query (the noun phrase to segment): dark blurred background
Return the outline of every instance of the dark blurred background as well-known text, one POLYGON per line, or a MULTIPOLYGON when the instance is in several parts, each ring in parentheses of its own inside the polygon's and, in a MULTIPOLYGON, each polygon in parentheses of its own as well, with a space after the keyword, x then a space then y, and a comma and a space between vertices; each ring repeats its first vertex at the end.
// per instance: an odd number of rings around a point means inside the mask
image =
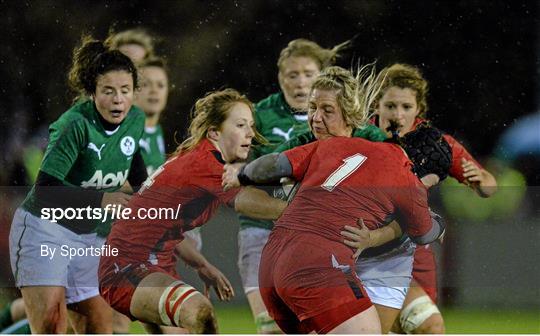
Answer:
MULTIPOLYGON (((3 150, 0 162, 0 186, 25 185, 24 169, 16 160, 30 141, 44 147, 47 137, 46 126, 68 109, 74 97, 68 90, 66 79, 73 49, 84 31, 102 39, 109 33, 142 26, 158 38, 156 54, 165 56, 169 63, 172 87, 168 106, 162 118, 169 153, 175 149, 174 136, 182 141, 192 104, 206 92, 225 87, 233 87, 245 93, 255 102, 278 90, 276 62, 280 51, 290 40, 302 37, 314 40, 324 47, 330 47, 356 36, 353 46, 337 64, 348 67, 377 60, 379 70, 393 62, 406 62, 418 66, 430 82, 429 117, 439 127, 456 137, 483 163, 495 152, 501 134, 523 116, 538 113, 540 30, 540 1, 301 1, 134 1, 0 1, 0 145, 3 150)), ((448 304, 497 307, 511 306, 540 308, 540 232, 539 187, 524 190, 523 177, 514 171, 497 171, 497 165, 491 166, 500 184, 506 178, 510 187, 500 189, 500 196, 491 203, 474 203, 475 196, 459 194, 453 185, 446 193, 457 210, 444 205, 445 191, 433 201, 455 226, 445 244, 442 302, 448 304), (473 204, 469 213, 460 205, 473 204)), ((237 228, 232 214, 227 212, 203 228, 204 251, 212 261, 225 268, 237 287, 235 235, 237 228)), ((2 246, 6 276, 10 272, 7 260, 7 236, 15 201, 8 193, 0 193, 2 204, 0 211, 2 246)), ((539 165, 528 165, 533 177, 527 181, 529 186, 538 186, 539 165)), ((533 154, 533 162, 538 163, 540 150, 533 154)))
MULTIPOLYGON (((72 50, 84 31, 104 39, 111 28, 116 31, 141 26, 158 36, 157 53, 168 58, 173 88, 163 121, 170 151, 175 147, 172 138, 176 130, 179 141, 184 134, 190 109, 195 100, 209 90, 230 86, 246 93, 255 102, 278 90, 276 62, 280 51, 292 39, 302 37, 312 39, 325 47, 331 47, 358 34, 353 48, 339 61, 339 65, 349 67, 359 61, 363 63, 377 60, 379 69, 393 62, 406 62, 419 66, 431 84, 429 117, 440 127, 466 142, 475 155, 486 155, 490 153, 499 134, 517 118, 536 110, 539 72, 539 1, 533 1, 357 1, 247 1, 243 2, 215 1, 59 1, 1 1, 0 16, 1 45, 0 58, 1 89, 0 110, 2 148, 9 148, 14 139, 27 137, 54 120, 69 107, 73 96, 68 90, 66 80, 72 50)), ((4 178, 3 185, 11 185, 4 178)))

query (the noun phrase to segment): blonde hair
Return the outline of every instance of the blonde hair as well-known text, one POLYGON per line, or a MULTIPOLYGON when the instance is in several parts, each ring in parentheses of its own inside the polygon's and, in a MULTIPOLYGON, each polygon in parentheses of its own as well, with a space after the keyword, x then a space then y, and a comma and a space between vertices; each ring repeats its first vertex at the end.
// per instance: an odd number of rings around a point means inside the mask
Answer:
POLYGON ((355 77, 351 71, 337 66, 332 66, 325 69, 316 79, 311 89, 311 92, 316 89, 329 90, 336 90, 336 98, 346 124, 354 128, 358 128, 367 124, 371 115, 371 107, 379 93, 383 81, 383 77, 382 73, 376 74, 375 68, 375 64, 373 63, 358 68, 355 77))
POLYGON ((428 110, 427 100, 428 88, 428 83, 424 78, 418 68, 407 64, 401 64, 397 63, 385 68, 381 72, 385 79, 375 103, 378 104, 378 102, 389 88, 396 86, 402 89, 408 88, 416 92, 416 100, 419 111, 419 117, 425 117, 425 115, 428 110))
POLYGON ((110 32, 108 37, 105 42, 111 49, 119 49, 121 46, 129 44, 135 44, 139 45, 145 49, 145 55, 144 59, 154 57, 154 41, 151 35, 145 30, 141 28, 136 28, 116 33, 110 32))
POLYGON ((335 63, 336 59, 339 57, 339 53, 350 45, 350 41, 344 42, 335 46, 331 49, 326 49, 314 42, 306 39, 301 38, 293 40, 288 43, 287 47, 282 50, 278 59, 277 66, 281 72, 282 67, 285 60, 291 57, 307 57, 313 59, 317 64, 320 70, 321 70, 335 63))
MULTIPOLYGON (((197 100, 192 111, 192 119, 189 128, 189 133, 188 138, 179 145, 173 155, 181 154, 191 150, 203 140, 207 137, 208 131, 213 127, 219 129, 228 116, 228 112, 235 103, 243 103, 247 105, 251 111, 253 116, 255 112, 252 102, 244 95, 233 89, 228 88, 220 91, 209 92, 204 97, 197 100)), ((255 134, 255 139, 259 141, 264 141, 264 139, 259 133, 254 130, 255 134)))

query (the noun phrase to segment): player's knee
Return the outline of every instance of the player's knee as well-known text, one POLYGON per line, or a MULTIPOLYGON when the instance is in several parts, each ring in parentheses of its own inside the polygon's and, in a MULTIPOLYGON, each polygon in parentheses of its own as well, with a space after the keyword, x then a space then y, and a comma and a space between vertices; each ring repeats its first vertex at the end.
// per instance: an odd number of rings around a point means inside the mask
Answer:
POLYGON ((93 334, 111 334, 114 330, 113 323, 112 312, 107 309, 98 312, 94 312, 87 317, 86 328, 86 333, 93 334))
POLYGON ((54 306, 49 306, 45 307, 40 316, 39 320, 33 320, 31 325, 33 333, 44 334, 53 334, 58 332, 59 327, 61 323, 61 316, 59 307, 56 305, 54 306))
POLYGON ((217 325, 212 305, 208 299, 202 295, 193 287, 180 281, 175 281, 168 286, 162 294, 159 305, 159 313, 161 320, 161 324, 167 326, 173 326, 187 328, 192 333, 202 334, 217 333, 217 325))
POLYGON ((429 318, 424 321, 418 328, 414 330, 414 334, 444 334, 445 332, 444 319, 443 321, 442 315, 438 314, 432 314, 429 318))
POLYGON ((428 296, 423 296, 414 300, 404 307, 400 313, 399 320, 401 327, 404 332, 409 334, 414 333, 424 333, 420 327, 427 322, 426 327, 430 334, 432 330, 437 330, 439 331, 434 333, 444 333, 444 323, 437 307, 428 296))
POLYGON ((131 323, 130 319, 126 316, 117 312, 113 312, 113 333, 116 334, 128 334, 129 332, 129 328, 131 323))
POLYGON ((205 298, 199 302, 196 309, 196 318, 194 322, 194 326, 191 328, 192 332, 200 334, 213 334, 217 333, 217 322, 215 316, 213 307, 210 302, 210 301, 205 298))
POLYGON ((22 298, 18 298, 12 302, 10 309, 10 311, 12 318, 13 322, 16 322, 26 317, 26 314, 24 301, 22 298))
POLYGON ((255 319, 255 323, 257 328, 257 333, 260 334, 281 334, 283 333, 276 322, 274 321, 267 311, 265 311, 258 314, 255 319))

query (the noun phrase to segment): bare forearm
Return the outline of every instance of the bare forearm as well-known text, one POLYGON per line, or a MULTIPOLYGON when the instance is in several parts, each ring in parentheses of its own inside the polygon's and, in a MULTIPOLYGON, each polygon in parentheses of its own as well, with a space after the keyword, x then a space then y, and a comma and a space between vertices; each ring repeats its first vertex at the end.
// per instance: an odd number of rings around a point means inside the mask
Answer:
POLYGON ((209 263, 206 259, 188 240, 184 239, 174 247, 177 253, 177 254, 186 264, 195 269, 198 269, 207 265, 209 263))
POLYGON ((287 206, 287 202, 271 197, 264 191, 251 187, 246 187, 239 192, 235 200, 235 210, 245 215, 253 218, 274 220, 280 217, 287 206))
POLYGON ((396 221, 392 221, 389 225, 370 231, 370 247, 377 247, 402 236, 402 231, 399 225, 396 221))
POLYGON ((472 187, 475 191, 480 197, 487 198, 493 195, 497 190, 497 184, 496 180, 493 175, 484 169, 481 169, 481 177, 482 177, 480 182, 472 185, 472 187))

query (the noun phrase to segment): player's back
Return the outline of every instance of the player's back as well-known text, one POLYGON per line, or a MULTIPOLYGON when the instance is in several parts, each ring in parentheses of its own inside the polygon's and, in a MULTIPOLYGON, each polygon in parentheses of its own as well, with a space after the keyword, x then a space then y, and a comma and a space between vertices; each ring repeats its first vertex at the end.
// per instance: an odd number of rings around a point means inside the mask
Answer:
POLYGON ((396 145, 384 143, 375 143, 356 138, 338 137, 320 141, 285 152, 293 167, 294 177, 302 180, 300 188, 291 204, 275 226, 316 233, 336 241, 342 242, 343 238, 340 233, 344 225, 356 225, 357 218, 362 218, 368 227, 373 229, 381 224, 390 222, 398 213, 398 208, 407 198, 426 191, 411 170, 412 165, 400 147, 396 145))

